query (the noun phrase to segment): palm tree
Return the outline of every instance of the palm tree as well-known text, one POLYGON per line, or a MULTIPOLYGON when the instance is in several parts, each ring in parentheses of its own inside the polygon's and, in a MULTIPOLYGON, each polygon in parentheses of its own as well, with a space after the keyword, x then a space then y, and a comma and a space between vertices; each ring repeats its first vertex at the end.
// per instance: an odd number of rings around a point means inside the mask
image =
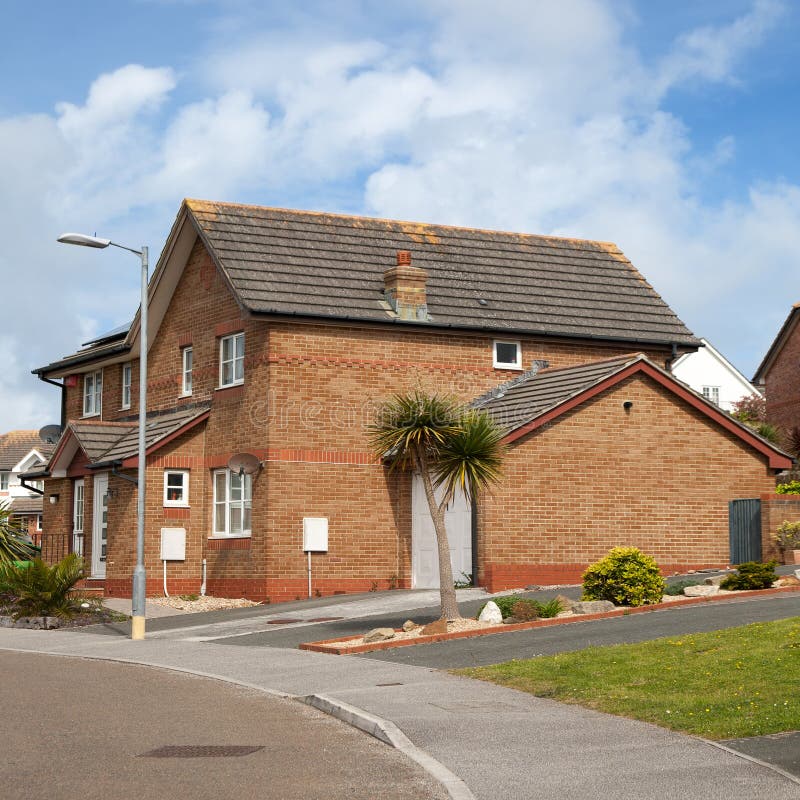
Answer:
POLYGON ((447 621, 460 618, 452 574, 449 546, 445 522, 445 511, 459 489, 470 502, 480 491, 498 480, 504 448, 502 444, 503 433, 486 411, 466 409, 453 398, 424 392, 418 389, 406 394, 396 394, 381 407, 378 421, 370 429, 371 444, 377 455, 388 462, 390 470, 416 470, 421 477, 436 534, 439 566, 441 617, 447 621), (436 492, 441 486, 442 493, 437 503, 436 492))
POLYGON ((26 541, 24 532, 19 522, 11 516, 10 506, 0 503, 0 564, 29 560, 36 554, 33 545, 26 541))

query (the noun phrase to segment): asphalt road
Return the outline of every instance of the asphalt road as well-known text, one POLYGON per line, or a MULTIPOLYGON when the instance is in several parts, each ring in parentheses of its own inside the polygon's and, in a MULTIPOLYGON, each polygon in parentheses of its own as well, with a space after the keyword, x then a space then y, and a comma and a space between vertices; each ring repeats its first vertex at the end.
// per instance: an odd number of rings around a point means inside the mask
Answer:
MULTIPOLYGON (((545 628, 454 640, 431 644, 384 650, 347 657, 369 658, 385 661, 444 669, 494 664, 517 658, 527 658, 614 644, 639 642, 667 636, 716 630, 754 622, 775 620, 800 615, 800 594, 702 604, 607 619, 573 623, 545 628)), ((286 628, 276 626, 269 631, 213 640, 218 644, 245 647, 296 647, 299 643, 360 634, 374 627, 398 626, 409 616, 419 622, 436 618, 437 609, 425 609, 398 615, 385 615, 286 628)))
POLYGON ((225 683, 149 667, 22 653, 0 652, 0 683, 3 687, 4 734, 0 767, 0 796, 5 800, 128 800, 184 800, 349 798, 410 800, 448 797, 442 787, 405 756, 361 732, 302 704, 225 683), (233 755, 203 748, 234 747, 256 748, 247 754, 233 755), (165 747, 185 748, 160 757, 157 751, 165 747))

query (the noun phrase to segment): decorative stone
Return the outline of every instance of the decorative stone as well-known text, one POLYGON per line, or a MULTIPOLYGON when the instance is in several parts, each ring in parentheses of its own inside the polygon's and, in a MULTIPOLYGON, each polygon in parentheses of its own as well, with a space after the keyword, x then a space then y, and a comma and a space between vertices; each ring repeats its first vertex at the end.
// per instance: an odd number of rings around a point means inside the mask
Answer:
POLYGON ((604 600, 596 601, 581 601, 572 603, 572 610, 574 614, 579 615, 603 613, 609 611, 614 610, 615 606, 612 602, 604 600))
POLYGON ((683 591, 685 596, 690 597, 703 597, 712 596, 718 594, 720 590, 718 585, 698 585, 685 587, 683 591))
POLYGON ((502 613, 496 603, 490 600, 486 604, 478 617, 478 621, 491 624, 502 624, 503 620, 502 613))
POLYGON ((421 631, 422 635, 430 635, 447 633, 447 620, 443 619, 438 619, 424 626, 421 631))
POLYGON ((578 601, 572 599, 561 594, 558 594, 555 599, 559 600, 561 607, 563 611, 572 611, 573 607, 578 601))
POLYGON ((796 569, 794 572, 796 578, 800 579, 800 569, 796 569))
POLYGON ((384 627, 372 629, 363 638, 364 643, 372 643, 382 641, 389 640, 395 637, 395 631, 391 628, 384 627))
POLYGON ((415 623, 414 621, 410 619, 403 623, 402 628, 403 632, 408 632, 412 631, 416 629, 420 626, 415 623))
POLYGON ((720 575, 718 576, 710 577, 705 579, 704 584, 709 585, 719 586, 720 583, 725 579, 726 575, 720 575))

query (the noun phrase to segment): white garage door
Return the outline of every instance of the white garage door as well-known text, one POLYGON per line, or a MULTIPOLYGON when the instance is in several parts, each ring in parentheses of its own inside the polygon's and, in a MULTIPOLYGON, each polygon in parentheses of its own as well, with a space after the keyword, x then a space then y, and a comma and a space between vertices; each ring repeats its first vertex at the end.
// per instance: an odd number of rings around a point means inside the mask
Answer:
MULTIPOLYGON (((420 475, 415 475, 413 479, 412 492, 412 588, 439 588, 438 553, 434 528, 420 475)), ((454 580, 462 579, 462 574, 471 574, 473 570, 472 561, 472 538, 471 509, 463 493, 458 492, 446 514, 446 525, 454 580)))

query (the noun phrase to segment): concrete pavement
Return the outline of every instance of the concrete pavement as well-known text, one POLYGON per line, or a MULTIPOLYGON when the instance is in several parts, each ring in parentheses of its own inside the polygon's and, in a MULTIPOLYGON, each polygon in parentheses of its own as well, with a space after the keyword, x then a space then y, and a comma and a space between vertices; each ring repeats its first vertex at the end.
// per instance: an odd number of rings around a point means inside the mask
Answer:
POLYGON ((419 761, 433 759, 427 767, 455 777, 446 785, 452 797, 550 799, 575 796, 608 796, 620 800, 654 800, 673 795, 686 800, 728 800, 732 796, 778 800, 800 797, 800 780, 700 740, 643 723, 562 704, 427 668, 373 659, 331 656, 275 647, 232 647, 205 641, 151 637, 143 642, 86 632, 0 629, 0 648, 148 664, 213 677, 252 688, 325 702, 341 717, 361 715, 365 726, 382 724, 389 733, 398 728, 412 748, 406 752, 419 761))

